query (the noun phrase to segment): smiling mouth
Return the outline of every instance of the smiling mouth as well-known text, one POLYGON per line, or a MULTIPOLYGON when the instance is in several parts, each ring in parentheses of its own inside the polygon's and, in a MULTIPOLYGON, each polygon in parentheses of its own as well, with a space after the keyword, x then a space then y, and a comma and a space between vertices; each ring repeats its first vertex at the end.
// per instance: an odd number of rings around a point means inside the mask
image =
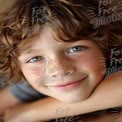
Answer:
POLYGON ((52 86, 47 86, 51 88, 59 89, 72 88, 80 85, 87 77, 86 77, 82 79, 77 81, 71 82, 65 84, 52 86))

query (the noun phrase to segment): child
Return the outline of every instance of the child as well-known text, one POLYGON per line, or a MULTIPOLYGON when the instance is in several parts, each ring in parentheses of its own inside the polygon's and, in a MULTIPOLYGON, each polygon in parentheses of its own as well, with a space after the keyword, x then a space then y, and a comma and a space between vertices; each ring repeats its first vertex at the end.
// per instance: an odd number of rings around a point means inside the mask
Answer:
MULTIPOLYGON (((105 63, 105 59, 109 59, 110 53, 109 49, 115 45, 119 47, 121 43, 121 32, 118 28, 116 36, 111 25, 102 26, 97 29, 93 29, 93 26, 89 23, 91 18, 86 10, 88 9, 88 5, 81 0, 73 2, 69 0, 62 1, 38 1, 40 0, 35 1, 21 1, 18 6, 14 8, 6 18, 4 18, 0 25, 1 25, 1 59, 3 59, 4 64, 1 68, 1 71, 5 70, 9 71, 11 78, 15 73, 17 78, 21 77, 26 78, 31 85, 39 92, 55 98, 62 102, 71 103, 75 103, 87 100, 97 86, 105 77, 105 63)), ((119 27, 116 24, 112 27, 119 27)))

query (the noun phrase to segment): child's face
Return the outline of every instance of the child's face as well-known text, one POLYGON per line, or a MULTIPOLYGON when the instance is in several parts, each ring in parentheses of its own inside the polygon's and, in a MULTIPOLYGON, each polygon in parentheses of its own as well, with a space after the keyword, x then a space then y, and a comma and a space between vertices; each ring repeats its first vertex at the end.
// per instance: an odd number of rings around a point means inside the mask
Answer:
POLYGON ((38 91, 42 93, 55 98, 61 101, 70 103, 77 102, 84 100, 88 97, 104 76, 105 66, 104 67, 103 55, 102 51, 96 43, 90 40, 80 40, 76 42, 70 42, 56 41, 56 40, 53 35, 54 35, 53 31, 50 30, 52 29, 47 30, 45 29, 41 35, 42 36, 34 37, 34 42, 31 48, 26 51, 19 56, 19 60, 21 65, 21 69, 24 75, 30 84, 38 91))

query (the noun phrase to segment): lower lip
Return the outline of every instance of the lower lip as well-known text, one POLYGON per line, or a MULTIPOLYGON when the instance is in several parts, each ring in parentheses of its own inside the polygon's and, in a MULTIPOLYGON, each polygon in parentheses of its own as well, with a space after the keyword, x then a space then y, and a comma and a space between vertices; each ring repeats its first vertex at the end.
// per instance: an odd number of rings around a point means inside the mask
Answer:
POLYGON ((59 90, 66 90, 74 88, 81 86, 79 85, 87 78, 85 78, 81 80, 71 84, 63 86, 53 86, 55 87, 51 86, 50 88, 52 89, 59 90))

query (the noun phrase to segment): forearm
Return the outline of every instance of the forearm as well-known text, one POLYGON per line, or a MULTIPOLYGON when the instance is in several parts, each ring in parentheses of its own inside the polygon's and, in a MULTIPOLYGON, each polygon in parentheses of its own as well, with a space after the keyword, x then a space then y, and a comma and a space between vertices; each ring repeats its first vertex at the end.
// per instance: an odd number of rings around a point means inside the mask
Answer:
POLYGON ((0 115, 2 115, 5 110, 17 105, 17 104, 22 103, 20 101, 11 94, 9 87, 7 87, 5 88, 0 90, 0 115))
POLYGON ((28 106, 29 110, 28 115, 32 120, 47 120, 55 118, 65 117, 66 116, 70 116, 87 113, 102 109, 109 108, 113 107, 122 106, 122 101, 121 96, 122 98, 122 92, 121 88, 122 84, 122 73, 111 77, 105 80, 100 84, 99 85, 88 99, 84 101, 78 103, 70 104, 61 103, 61 102, 56 100, 52 98, 47 98, 36 102, 29 105, 28 106), (68 109, 68 112, 64 112, 63 111, 67 111, 68 109), (103 103, 102 101, 103 99, 103 103), (63 113, 62 115, 62 111, 63 113), (31 116, 32 115, 34 116, 31 116))

